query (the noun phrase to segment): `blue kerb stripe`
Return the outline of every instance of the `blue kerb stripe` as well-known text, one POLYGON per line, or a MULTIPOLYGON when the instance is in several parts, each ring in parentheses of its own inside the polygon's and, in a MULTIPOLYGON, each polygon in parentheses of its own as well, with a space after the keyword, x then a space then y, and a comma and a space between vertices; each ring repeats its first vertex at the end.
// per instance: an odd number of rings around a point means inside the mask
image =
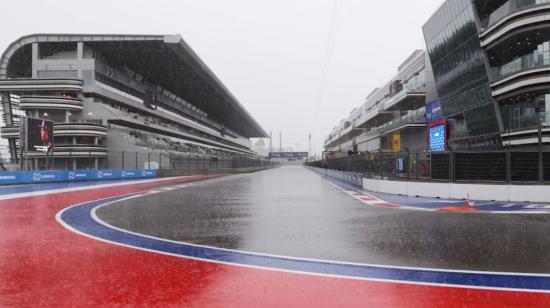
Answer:
POLYGON ((208 247, 199 247, 183 243, 176 243, 127 233, 109 228, 95 221, 91 216, 91 212, 96 206, 120 200, 129 196, 121 196, 87 203, 67 209, 61 214, 61 220, 76 230, 88 235, 121 244, 183 256, 243 265, 302 272, 343 276, 354 278, 377 279, 422 283, 446 284, 468 286, 498 288, 540 290, 550 291, 550 276, 533 276, 526 274, 514 275, 506 274, 474 272, 454 272, 450 271, 394 268, 381 267, 366 265, 333 263, 326 261, 298 260, 284 257, 256 255, 243 252, 231 251, 208 247))

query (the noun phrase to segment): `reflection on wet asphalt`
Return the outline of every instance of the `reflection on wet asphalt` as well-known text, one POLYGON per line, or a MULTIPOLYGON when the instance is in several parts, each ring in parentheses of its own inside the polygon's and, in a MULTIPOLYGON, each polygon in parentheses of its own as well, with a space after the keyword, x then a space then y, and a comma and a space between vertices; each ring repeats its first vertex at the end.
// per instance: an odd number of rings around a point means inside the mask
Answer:
POLYGON ((369 207, 327 183, 322 177, 302 167, 283 167, 252 174, 226 177, 193 184, 185 188, 117 203, 100 209, 97 213, 100 218, 115 226, 136 232, 168 239, 225 248, 289 256, 363 263, 476 270, 550 273, 550 215, 466 214, 412 211, 369 207))

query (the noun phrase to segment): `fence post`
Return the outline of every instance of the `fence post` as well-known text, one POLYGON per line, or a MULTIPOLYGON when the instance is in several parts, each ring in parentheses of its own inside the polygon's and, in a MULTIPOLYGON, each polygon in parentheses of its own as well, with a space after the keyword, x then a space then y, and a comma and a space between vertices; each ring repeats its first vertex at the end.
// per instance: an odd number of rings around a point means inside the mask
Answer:
POLYGON ((415 173, 416 180, 419 180, 420 178, 419 172, 420 158, 420 153, 418 152, 414 155, 416 156, 415 173))
POLYGON ((407 180, 410 180, 411 176, 412 167, 411 154, 409 149, 408 148, 406 149, 407 157, 406 155, 407 161, 407 180))
POLYGON ((512 176, 511 157, 511 152, 509 147, 507 147, 506 152, 506 181, 507 183, 511 183, 512 181, 512 176))
POLYGON ((162 169, 162 154, 163 153, 159 152, 159 170, 162 169))
POLYGON ((151 166, 151 152, 149 152, 148 155, 148 169, 152 169, 151 166))
POLYGON ((173 167, 172 154, 170 151, 169 156, 169 169, 172 169, 173 167))
POLYGON ((139 152, 136 152, 135 159, 135 169, 138 169, 138 158, 139 152))
POLYGON ((380 155, 379 159, 380 163, 379 162, 380 170, 380 174, 382 181, 384 178, 384 163, 385 165, 383 154, 382 156, 382 152, 380 149, 379 155, 380 155))
POLYGON ((369 175, 370 175, 369 178, 373 179, 375 175, 375 171, 377 160, 377 158, 375 153, 369 155, 369 166, 370 164, 369 175))
POLYGON ((451 149, 449 152, 449 182, 453 183, 456 179, 455 178, 454 166, 455 162, 455 154, 451 149))
POLYGON ((538 158, 539 156, 538 169, 538 179, 540 184, 544 184, 543 164, 543 160, 542 143, 542 119, 539 119, 538 136, 538 147, 539 153, 538 158))
POLYGON ((121 165, 122 169, 125 169, 125 151, 122 151, 121 156, 121 165))

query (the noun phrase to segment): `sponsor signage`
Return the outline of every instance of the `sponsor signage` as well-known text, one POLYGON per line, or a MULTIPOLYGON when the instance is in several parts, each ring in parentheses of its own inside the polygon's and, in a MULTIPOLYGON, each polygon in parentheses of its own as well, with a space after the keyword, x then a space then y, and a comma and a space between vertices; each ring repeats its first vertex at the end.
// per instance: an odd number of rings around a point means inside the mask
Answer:
POLYGON ((399 132, 392 134, 392 152, 395 153, 399 153, 401 150, 401 137, 399 132))
POLYGON ((55 171, 29 171, 7 172, 2 172, 0 176, 0 185, 7 184, 34 183, 61 182, 72 182, 92 180, 105 180, 128 179, 145 178, 156 177, 158 171, 154 169, 137 169, 135 170, 77 170, 55 171))
POLYGON ((441 107, 441 104, 439 100, 435 100, 426 104, 426 117, 428 124, 429 124, 442 120, 443 118, 441 107))
POLYGON ((270 152, 269 154, 269 158, 279 158, 286 159, 293 158, 297 159, 302 158, 307 159, 308 157, 308 152, 270 152))
POLYGON ((429 146, 430 152, 444 152, 446 149, 446 125, 444 124, 439 124, 441 125, 434 126, 429 128, 429 146))

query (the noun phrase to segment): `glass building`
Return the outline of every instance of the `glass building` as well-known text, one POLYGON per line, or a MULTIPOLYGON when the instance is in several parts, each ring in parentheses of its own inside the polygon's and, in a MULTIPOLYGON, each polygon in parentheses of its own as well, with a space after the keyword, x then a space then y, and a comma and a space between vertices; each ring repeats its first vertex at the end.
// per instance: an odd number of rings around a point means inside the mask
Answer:
POLYGON ((448 125, 450 148, 456 150, 485 149, 498 149, 504 146, 527 147, 538 145, 538 131, 541 126, 543 143, 550 143, 550 65, 550 0, 448 0, 440 7, 423 27, 429 57, 433 68, 435 80, 442 111, 448 125))
POLYGON ((550 0, 535 0, 481 1, 477 0, 475 5, 480 23, 480 43, 485 52, 487 61, 492 94, 501 112, 502 124, 502 140, 505 145, 529 147, 539 143, 539 127, 541 128, 542 142, 550 143, 550 132, 548 126, 550 122, 550 20, 550 0))
POLYGON ((483 149, 492 149, 501 147, 497 105, 493 101, 484 53, 480 41, 477 18, 474 3, 469 0, 449 0, 443 4, 423 27, 428 53, 433 69, 436 86, 441 104, 442 113, 446 117, 449 131, 449 147, 454 150, 483 149))

